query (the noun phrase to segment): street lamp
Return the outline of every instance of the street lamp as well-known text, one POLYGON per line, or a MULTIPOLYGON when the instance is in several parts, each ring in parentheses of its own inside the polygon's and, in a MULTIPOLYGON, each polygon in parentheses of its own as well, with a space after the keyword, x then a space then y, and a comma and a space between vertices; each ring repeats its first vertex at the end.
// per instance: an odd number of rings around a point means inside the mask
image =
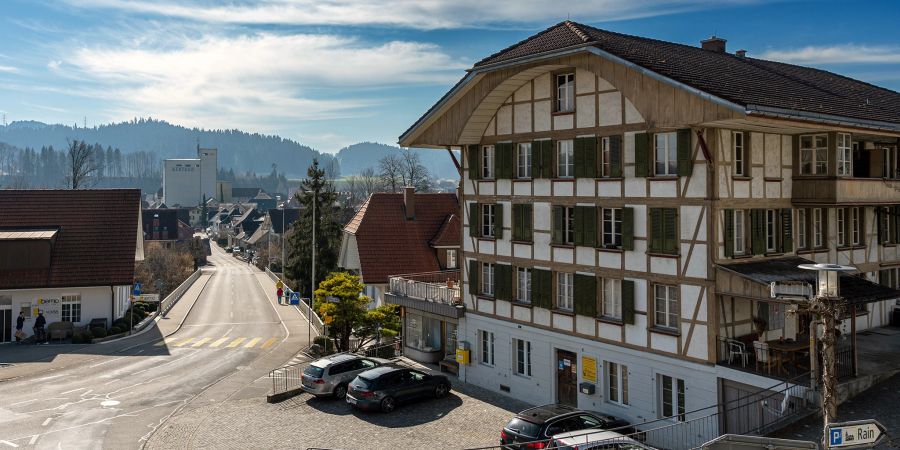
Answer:
MULTIPOLYGON (((822 389, 823 439, 827 448, 829 426, 837 417, 836 373, 835 348, 836 340, 835 333, 837 320, 844 306, 844 300, 840 297, 839 286, 840 273, 856 271, 854 267, 835 264, 819 264, 804 264, 797 266, 802 269, 816 271, 817 275, 817 288, 815 296, 809 301, 809 310, 820 317, 820 321, 812 321, 810 325, 810 339, 812 343, 815 334, 817 323, 821 323, 824 329, 821 337, 822 347, 822 389)), ((811 355, 812 381, 816 381, 816 349, 814 344, 811 348, 811 355)))

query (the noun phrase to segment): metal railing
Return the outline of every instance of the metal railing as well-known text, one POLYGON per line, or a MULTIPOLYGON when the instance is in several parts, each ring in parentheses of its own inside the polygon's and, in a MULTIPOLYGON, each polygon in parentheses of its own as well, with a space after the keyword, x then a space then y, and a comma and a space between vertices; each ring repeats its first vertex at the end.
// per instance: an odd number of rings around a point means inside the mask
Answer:
POLYGON ((159 314, 164 318, 169 311, 200 276, 202 272, 200 268, 191 274, 191 275, 166 297, 160 301, 159 308, 159 314))
MULTIPOLYGON (((300 313, 310 322, 315 330, 317 335, 323 335, 325 332, 325 324, 319 315, 305 302, 301 301, 299 305, 295 305, 300 313)), ((270 278, 272 281, 276 283, 281 279, 266 266, 265 272, 270 278)), ((284 293, 287 298, 290 294, 290 289, 286 287, 284 293)), ((287 282, 283 284, 287 287, 287 282)))
POLYGON ((444 271, 390 276, 389 281, 389 290, 390 294, 446 304, 452 304, 459 301, 460 297, 459 280, 459 270, 444 271))
POLYGON ((792 379, 803 373, 808 373, 810 369, 810 359, 808 351, 792 351, 780 350, 766 345, 755 347, 753 341, 717 336, 717 364, 739 370, 763 375, 772 378, 785 380, 792 379))

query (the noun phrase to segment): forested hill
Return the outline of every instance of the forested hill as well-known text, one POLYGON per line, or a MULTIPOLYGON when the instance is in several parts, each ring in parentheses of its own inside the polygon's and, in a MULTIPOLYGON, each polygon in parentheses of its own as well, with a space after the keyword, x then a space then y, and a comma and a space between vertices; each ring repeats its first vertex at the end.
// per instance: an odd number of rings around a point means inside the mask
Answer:
POLYGON ((307 146, 278 136, 244 132, 237 130, 209 130, 179 126, 161 120, 137 119, 132 121, 87 128, 64 125, 48 125, 33 121, 14 122, 6 126, 0 125, 0 141, 18 147, 39 149, 46 146, 52 146, 59 149, 66 148, 67 140, 83 140, 89 143, 98 143, 104 147, 118 148, 124 153, 143 151, 163 158, 196 156, 196 146, 218 148, 218 164, 220 168, 232 168, 236 171, 245 172, 268 173, 272 171, 272 165, 277 163, 277 171, 285 173, 289 177, 303 177, 313 158, 318 157, 322 165, 330 164, 333 155, 320 153, 307 146))
MULTIPOLYGON (((336 156, 340 164, 340 168, 342 176, 356 175, 366 168, 370 167, 374 169, 377 174, 379 170, 379 161, 386 156, 393 154, 399 154, 401 150, 399 147, 384 144, 368 142, 362 142, 341 149, 336 156)), ((459 174, 450 155, 446 150, 436 149, 412 149, 419 157, 421 163, 433 177, 440 179, 459 179, 459 174)))

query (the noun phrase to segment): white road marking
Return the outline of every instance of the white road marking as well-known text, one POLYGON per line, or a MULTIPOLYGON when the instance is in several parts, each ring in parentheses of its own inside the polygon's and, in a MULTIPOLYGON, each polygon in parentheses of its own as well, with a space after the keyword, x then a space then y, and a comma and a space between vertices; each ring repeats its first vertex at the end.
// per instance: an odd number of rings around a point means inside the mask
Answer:
POLYGON ((61 393, 61 395, 64 395, 76 392, 80 390, 88 389, 85 387, 81 387, 83 388, 78 388, 74 389, 61 393))
POLYGON ((40 435, 36 434, 31 437, 31 438, 28 445, 34 445, 37 441, 40 435))
POLYGON ((57 375, 53 375, 37 379, 34 381, 44 381, 48 380, 62 377, 67 376, 63 374, 59 374, 57 375))
POLYGON ((42 426, 46 426, 52 421, 52 417, 48 417, 42 424, 42 426))
POLYGON ((120 380, 119 379, 115 379, 113 380, 112 380, 106 383, 104 383, 104 385, 108 385, 116 382, 120 380))
POLYGON ((65 397, 51 397, 53 398, 43 399, 35 399, 18 402, 9 405, 11 406, 15 406, 47 400, 67 400, 67 398, 65 397))
POLYGON ((123 356, 115 358, 114 358, 89 366, 93 368, 104 365, 108 363, 109 363, 120 360, 121 359, 129 357, 127 356, 123 356))
POLYGON ((14 448, 18 448, 19 446, 16 444, 12 442, 4 440, 0 440, 0 444, 4 444, 14 448))

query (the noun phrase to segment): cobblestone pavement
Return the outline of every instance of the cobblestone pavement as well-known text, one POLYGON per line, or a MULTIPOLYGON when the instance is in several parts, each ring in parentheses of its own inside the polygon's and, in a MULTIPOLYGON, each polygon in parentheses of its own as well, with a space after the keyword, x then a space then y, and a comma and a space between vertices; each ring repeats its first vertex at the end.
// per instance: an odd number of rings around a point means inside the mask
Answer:
POLYGON ((318 399, 304 394, 277 404, 267 404, 257 390, 252 397, 241 394, 222 402, 211 403, 197 400, 169 420, 148 442, 147 448, 307 448, 311 447, 348 450, 365 449, 458 449, 497 445, 501 429, 511 415, 531 405, 451 379, 454 384, 454 392, 446 398, 402 405, 390 414, 358 412, 344 402, 331 399, 318 399))
MULTIPOLYGON (((856 397, 838 406, 838 421, 848 421, 868 419, 876 419, 887 428, 889 436, 894 438, 892 442, 887 440, 876 449, 900 449, 900 405, 900 373, 879 384, 874 386, 856 397)), ((822 436, 822 416, 813 416, 776 433, 775 437, 815 441, 820 443, 822 436)))

